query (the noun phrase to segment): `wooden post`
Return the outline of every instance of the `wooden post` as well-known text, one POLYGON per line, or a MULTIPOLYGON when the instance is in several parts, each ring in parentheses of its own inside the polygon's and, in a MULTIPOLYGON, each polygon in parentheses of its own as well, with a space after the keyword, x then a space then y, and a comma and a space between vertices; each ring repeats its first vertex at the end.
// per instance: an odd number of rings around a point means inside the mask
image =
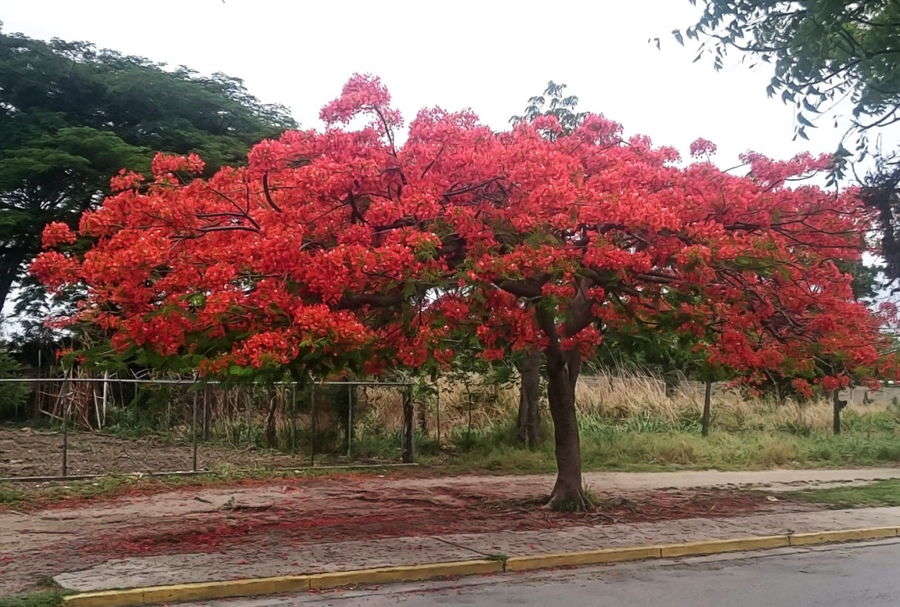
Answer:
POLYGON ((318 390, 316 388, 316 384, 313 384, 311 390, 311 409, 310 413, 311 421, 311 444, 310 467, 314 467, 315 463, 316 447, 317 419, 316 413, 317 409, 316 405, 317 401, 318 390))
POLYGON ((403 432, 402 461, 405 463, 411 463, 415 461, 414 442, 414 407, 412 397, 412 388, 410 385, 404 393, 403 408, 403 432))
POLYGON ((107 414, 108 403, 109 373, 108 371, 104 371, 104 377, 102 391, 102 420, 101 427, 105 425, 107 414))
POLYGON ((833 434, 838 435, 842 433, 841 413, 842 409, 847 405, 847 401, 841 400, 839 397, 839 390, 833 390, 833 434))
POLYGON ((348 392, 347 399, 348 397, 347 428, 346 436, 347 444, 347 457, 350 458, 352 454, 352 442, 353 420, 353 385, 348 383, 347 388, 348 392))
POLYGON ((705 438, 709 433, 711 413, 711 395, 712 381, 705 381, 705 387, 703 411, 701 422, 701 433, 705 438))
POLYGON ((192 471, 198 471, 198 456, 197 433, 197 405, 198 397, 195 389, 193 396, 193 398, 191 432, 192 436, 192 471))
POLYGON ((62 453, 61 476, 66 477, 68 472, 68 422, 70 406, 68 402, 64 405, 63 414, 63 432, 62 453))
POLYGON ((441 444, 441 429, 440 406, 440 389, 436 386, 436 428, 437 448, 440 452, 441 444))

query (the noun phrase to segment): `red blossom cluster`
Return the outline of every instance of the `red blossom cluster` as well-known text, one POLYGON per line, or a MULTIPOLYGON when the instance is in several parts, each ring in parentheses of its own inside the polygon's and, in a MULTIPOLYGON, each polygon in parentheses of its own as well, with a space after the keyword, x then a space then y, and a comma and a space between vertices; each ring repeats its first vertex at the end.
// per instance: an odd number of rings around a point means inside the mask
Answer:
MULTIPOLYGON (((117 349, 151 348, 162 354, 200 356, 204 372, 215 373, 235 365, 256 367, 366 364, 366 371, 452 360, 457 343, 474 340, 490 360, 527 347, 589 354, 606 333, 624 325, 679 318, 679 330, 694 336, 708 359, 754 381, 772 372, 795 377, 796 391, 842 385, 857 367, 889 371, 880 353, 879 317, 851 297, 851 277, 838 269, 839 262, 859 260, 873 218, 853 191, 836 194, 810 186, 786 187, 786 181, 827 167, 831 159, 802 155, 783 163, 748 153, 749 177, 734 176, 705 162, 679 167, 674 149, 654 147, 646 136, 622 140, 620 125, 594 114, 568 135, 546 116, 498 133, 481 124, 473 113, 423 109, 410 125, 404 145, 395 144, 394 130, 402 123, 383 84, 372 76, 354 76, 337 99, 321 110, 329 124, 346 123, 361 114, 372 120, 363 128, 293 131, 253 147, 246 167, 224 168, 207 179, 185 177, 203 170, 199 157, 156 156, 152 182, 126 172, 114 178, 115 194, 81 219, 80 236, 94 239, 89 251, 78 259, 50 249, 35 260, 31 270, 50 288, 80 282, 87 290, 77 319, 108 331, 117 349), (827 375, 819 360, 832 360, 827 375)), ((47 248, 71 243, 76 236, 61 224, 50 224, 43 237, 47 248)), ((694 156, 714 153, 714 144, 700 139, 690 149, 694 156)))

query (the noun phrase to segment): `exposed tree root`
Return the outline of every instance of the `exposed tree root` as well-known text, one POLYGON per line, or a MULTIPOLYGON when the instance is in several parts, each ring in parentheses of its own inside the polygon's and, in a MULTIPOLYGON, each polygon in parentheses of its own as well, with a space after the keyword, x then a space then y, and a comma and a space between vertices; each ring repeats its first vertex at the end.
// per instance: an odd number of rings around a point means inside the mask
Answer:
POLYGON ((583 488, 575 492, 566 492, 554 490, 546 504, 542 507, 546 509, 561 512, 593 512, 596 508, 595 500, 590 492, 583 488))

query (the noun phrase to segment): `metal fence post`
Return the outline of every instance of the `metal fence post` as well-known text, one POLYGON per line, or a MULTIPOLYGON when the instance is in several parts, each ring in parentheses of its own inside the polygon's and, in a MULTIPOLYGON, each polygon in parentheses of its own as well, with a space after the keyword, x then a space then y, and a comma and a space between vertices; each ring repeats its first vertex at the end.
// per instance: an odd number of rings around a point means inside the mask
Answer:
POLYGON ((412 396, 412 388, 410 385, 404 393, 403 410, 403 425, 404 423, 402 454, 402 461, 405 463, 413 463, 415 458, 414 447, 414 408, 412 396))

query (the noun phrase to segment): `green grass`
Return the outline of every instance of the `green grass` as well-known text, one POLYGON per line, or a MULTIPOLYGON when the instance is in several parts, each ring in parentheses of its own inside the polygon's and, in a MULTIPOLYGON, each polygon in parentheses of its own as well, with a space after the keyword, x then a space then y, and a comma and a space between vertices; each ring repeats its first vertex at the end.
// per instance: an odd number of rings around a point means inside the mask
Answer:
POLYGON ((56 589, 36 591, 26 594, 4 597, 0 597, 0 607, 56 607, 62 603, 63 591, 56 589))
MULTIPOLYGON (((662 470, 716 468, 721 469, 761 469, 779 467, 831 467, 893 465, 900 464, 900 436, 895 418, 854 419, 840 437, 821 431, 792 432, 786 429, 715 430, 705 439, 691 418, 672 423, 657 419, 637 417, 619 421, 601 417, 583 416, 580 424, 583 465, 586 470, 662 470)), ((450 453, 422 452, 422 461, 460 471, 483 470, 501 473, 526 473, 549 472, 556 468, 550 440, 533 449, 526 449, 516 444, 512 427, 508 424, 498 424, 490 428, 452 436, 450 453)), ((548 428, 544 436, 552 436, 548 428)))
POLYGON ((789 493, 784 495, 798 500, 813 503, 826 504, 834 508, 900 506, 900 479, 881 480, 867 485, 803 490, 789 493))

